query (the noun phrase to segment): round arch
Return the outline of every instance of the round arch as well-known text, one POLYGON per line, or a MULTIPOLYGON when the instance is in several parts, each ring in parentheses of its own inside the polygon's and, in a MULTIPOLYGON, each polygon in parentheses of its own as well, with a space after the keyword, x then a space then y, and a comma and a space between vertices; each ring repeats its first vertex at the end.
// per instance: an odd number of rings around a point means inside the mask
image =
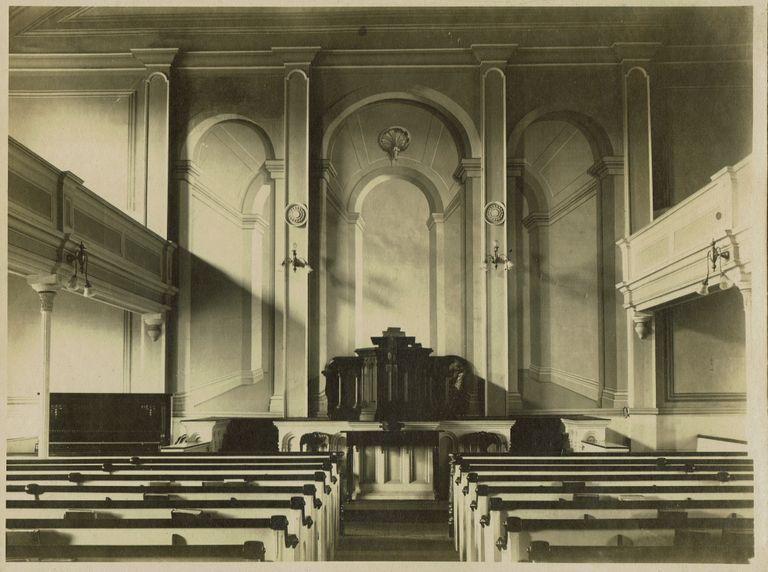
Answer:
POLYGON ((427 173, 415 166, 394 165, 374 168, 366 172, 358 179, 348 200, 347 211, 357 213, 361 212, 362 205, 367 195, 377 186, 386 180, 397 179, 402 179, 412 183, 422 192, 426 199, 431 213, 442 213, 444 209, 442 199, 435 182, 427 173))
POLYGON ((614 155, 613 147, 607 134, 603 127, 591 117, 580 112, 548 106, 544 106, 528 113, 515 125, 508 138, 508 149, 512 157, 517 158, 516 153, 526 129, 535 122, 547 120, 557 120, 569 123, 577 127, 587 139, 595 162, 605 157, 609 157, 614 155))
POLYGON ((385 92, 378 92, 373 88, 362 88, 347 95, 329 109, 323 117, 324 130, 322 144, 322 157, 327 158, 330 150, 330 144, 336 131, 345 119, 356 111, 367 105, 388 100, 417 102, 439 112, 447 121, 459 137, 461 145, 461 151, 465 157, 480 157, 482 150, 482 142, 475 123, 466 111, 452 99, 439 91, 422 86, 415 86, 406 90, 385 92))
POLYGON ((239 121, 250 125, 259 133, 265 145, 269 159, 273 159, 275 156, 273 141, 264 128, 252 119, 243 115, 235 113, 213 113, 201 119, 199 115, 192 119, 188 125, 195 125, 188 130, 180 151, 179 156, 180 160, 194 161, 194 155, 200 141, 207 131, 216 125, 220 123, 231 121, 239 121))

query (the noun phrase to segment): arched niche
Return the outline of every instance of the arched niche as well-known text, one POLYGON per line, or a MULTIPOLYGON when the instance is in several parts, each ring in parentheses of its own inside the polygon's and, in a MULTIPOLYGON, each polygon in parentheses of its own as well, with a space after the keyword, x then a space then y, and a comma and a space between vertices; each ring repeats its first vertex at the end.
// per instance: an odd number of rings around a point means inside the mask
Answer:
POLYGON ((511 132, 508 148, 511 179, 510 191, 522 194, 524 198, 510 203, 519 205, 513 215, 518 224, 511 225, 522 247, 518 252, 518 269, 525 274, 518 277, 519 311, 515 317, 522 341, 518 344, 523 372, 523 400, 529 409, 578 409, 599 407, 599 396, 603 382, 601 365, 605 352, 602 338, 594 334, 600 330, 602 276, 600 230, 605 221, 599 205, 599 185, 590 170, 599 159, 612 153, 610 143, 602 128, 589 118, 577 113, 543 109, 527 115, 511 132))
POLYGON ((272 143, 261 128, 251 120, 238 116, 213 116, 198 123, 186 140, 188 195, 181 202, 187 207, 180 213, 188 233, 181 245, 188 253, 180 273, 180 296, 185 298, 180 315, 188 334, 187 359, 182 363, 188 396, 186 413, 249 413, 266 410, 271 394, 274 345, 273 309, 274 275, 274 184, 269 171, 270 162, 274 159, 272 143))
MULTIPOLYGON (((323 150, 328 166, 328 202, 324 251, 320 253, 327 270, 327 306, 328 356, 342 355, 370 342, 367 322, 363 310, 364 303, 363 269, 368 259, 365 249, 365 237, 372 220, 363 213, 371 192, 383 185, 399 183, 416 188, 425 199, 427 208, 419 227, 425 231, 429 257, 419 269, 427 272, 428 297, 423 306, 428 313, 428 334, 418 336, 419 341, 441 353, 449 350, 459 354, 463 353, 461 302, 464 295, 464 258, 460 255, 464 220, 462 183, 454 176, 463 158, 473 152, 466 135, 460 135, 462 123, 446 116, 444 108, 432 104, 428 98, 393 92, 343 100, 325 117, 328 127, 324 135, 323 150), (410 136, 410 145, 395 158, 379 146, 378 139, 382 131, 393 126, 405 128, 410 136)), ((393 203, 388 209, 395 214, 404 206, 393 203)), ((389 326, 403 326, 396 323, 383 324, 375 334, 389 326)), ((398 239, 397 232, 392 232, 391 240, 398 239)))

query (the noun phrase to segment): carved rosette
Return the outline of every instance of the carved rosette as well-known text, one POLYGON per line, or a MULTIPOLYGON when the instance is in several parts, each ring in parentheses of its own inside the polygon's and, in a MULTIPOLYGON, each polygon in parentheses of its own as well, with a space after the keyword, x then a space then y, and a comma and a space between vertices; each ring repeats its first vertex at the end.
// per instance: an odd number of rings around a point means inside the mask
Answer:
POLYGON ((409 133, 405 128, 397 126, 393 126, 385 129, 380 132, 378 138, 379 145, 389 156, 391 161, 396 161, 400 152, 404 151, 408 148, 411 138, 409 133))
POLYGON ((308 217, 308 210, 306 205, 298 203, 292 203, 287 206, 285 210, 285 220, 287 224, 296 227, 301 227, 306 224, 308 217))
POLYGON ((484 212, 485 221, 489 224, 498 226, 503 225, 506 219, 506 209, 504 203, 497 201, 493 201, 486 204, 484 212))

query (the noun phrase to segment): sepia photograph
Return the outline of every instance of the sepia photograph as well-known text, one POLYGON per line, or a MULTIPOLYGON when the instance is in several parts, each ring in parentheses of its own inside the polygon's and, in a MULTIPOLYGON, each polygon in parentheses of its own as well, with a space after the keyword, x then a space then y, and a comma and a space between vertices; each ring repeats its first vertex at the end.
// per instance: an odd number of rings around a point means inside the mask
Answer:
POLYGON ((115 2, 100 0, 81 5, 29 1, 4 3, 3 158, 8 160, 0 207, 0 364, 3 408, 5 553, 0 568, 179 566, 184 570, 278 562, 297 569, 352 570, 363 561, 375 571, 450 562, 458 569, 540 562, 544 567, 640 564, 758 569, 768 566, 768 388, 766 114, 766 4, 762 1, 508 2, 115 2))

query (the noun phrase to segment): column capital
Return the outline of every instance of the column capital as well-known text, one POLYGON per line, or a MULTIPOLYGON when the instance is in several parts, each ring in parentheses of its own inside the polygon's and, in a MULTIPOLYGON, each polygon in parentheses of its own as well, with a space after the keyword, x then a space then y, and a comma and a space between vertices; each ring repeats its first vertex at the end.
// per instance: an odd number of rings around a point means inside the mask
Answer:
POLYGON ((617 156, 613 157, 603 157, 593 164, 588 170, 588 174, 599 180, 607 176, 623 176, 624 172, 624 157, 617 156))
POLYGON ((470 48, 477 61, 484 67, 497 67, 502 68, 506 66, 516 51, 518 46, 517 44, 472 44, 470 48))
POLYGON ((172 175, 175 180, 188 178, 193 179, 198 178, 201 174, 193 160, 178 160, 173 162, 172 171, 172 175))
POLYGON ((652 61, 658 51, 663 45, 659 42, 617 42, 611 46, 619 62, 626 65, 632 66, 637 65, 641 67, 646 67, 643 65, 652 61))
POLYGON ((507 159, 507 178, 513 178, 522 177, 526 168, 528 167, 528 162, 524 159, 517 158, 507 159))
POLYGON ((360 230, 364 232, 366 224, 364 219, 360 213, 354 212, 346 212, 345 219, 347 223, 354 226, 360 230))
POLYGON ((171 66, 178 53, 178 48, 132 48, 130 50, 135 59, 142 63, 150 73, 155 72, 161 72, 167 77, 170 71, 171 66))
POLYGON ((316 54, 320 51, 321 47, 317 46, 311 46, 307 47, 272 47, 271 52, 281 59, 286 70, 286 76, 295 70, 301 70, 306 74, 314 60, 316 54))
POLYGON ((265 160, 264 167, 272 179, 285 179, 285 161, 281 159, 275 159, 271 160, 265 160))
POLYGON ((467 179, 480 178, 482 174, 482 160, 479 158, 465 158, 460 160, 459 164, 453 174, 453 177, 460 182, 466 182, 467 179))
POLYGON ((443 213, 430 213, 430 214, 426 222, 426 225, 429 231, 436 225, 439 225, 445 222, 445 218, 443 213))
POLYGON ((325 179, 327 181, 331 178, 337 178, 337 171, 332 163, 330 159, 318 159, 313 164, 314 168, 319 172, 321 178, 325 179))
POLYGON ((27 277, 27 282, 30 287, 38 293, 47 292, 55 292, 61 289, 61 284, 59 276, 56 274, 47 274, 43 275, 35 275, 27 277))

